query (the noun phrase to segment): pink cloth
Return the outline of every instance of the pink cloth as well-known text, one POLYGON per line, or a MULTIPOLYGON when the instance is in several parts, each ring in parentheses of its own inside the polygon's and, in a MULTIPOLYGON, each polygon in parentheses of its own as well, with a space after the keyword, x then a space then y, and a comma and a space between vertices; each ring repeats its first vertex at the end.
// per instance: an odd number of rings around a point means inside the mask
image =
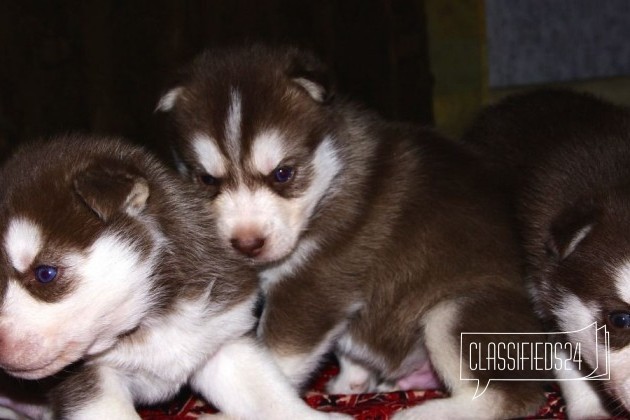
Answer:
POLYGON ((405 391, 410 390, 418 390, 435 389, 444 388, 440 380, 434 371, 429 361, 426 362, 419 368, 408 375, 398 380, 397 385, 398 388, 405 391))

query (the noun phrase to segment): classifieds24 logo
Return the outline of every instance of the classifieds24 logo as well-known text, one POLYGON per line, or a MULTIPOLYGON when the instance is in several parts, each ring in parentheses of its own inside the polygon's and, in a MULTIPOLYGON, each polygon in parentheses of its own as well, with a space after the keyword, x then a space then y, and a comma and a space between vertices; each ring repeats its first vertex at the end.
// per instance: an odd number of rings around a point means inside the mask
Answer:
POLYGON ((492 381, 557 381, 580 380, 610 380, 610 349, 609 334, 605 325, 600 327, 594 323, 582 329, 568 332, 530 333, 499 333, 469 332, 461 333, 460 362, 460 380, 477 381, 477 388, 473 399, 483 395, 492 381), (586 351, 592 363, 587 363, 585 357, 586 351))

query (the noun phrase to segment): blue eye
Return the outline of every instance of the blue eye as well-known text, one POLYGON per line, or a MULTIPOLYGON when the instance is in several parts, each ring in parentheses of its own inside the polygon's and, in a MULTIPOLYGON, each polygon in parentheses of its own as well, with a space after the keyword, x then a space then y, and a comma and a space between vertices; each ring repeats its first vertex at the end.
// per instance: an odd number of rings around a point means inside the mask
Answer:
POLYGON ((35 268, 35 276, 37 280, 41 283, 48 283, 52 281, 57 277, 58 271, 56 267, 46 265, 42 265, 35 268))
POLYGON ((209 186, 217 186, 219 183, 219 179, 212 176, 212 175, 205 173, 198 175, 198 180, 202 183, 209 186))
POLYGON ((273 174, 275 182, 284 183, 288 181, 292 178, 294 173, 294 169, 291 167, 287 166, 283 166, 274 170, 273 174))
POLYGON ((622 329, 626 328, 630 328, 630 312, 624 312, 618 311, 620 312, 613 312, 609 314, 608 318, 611 325, 616 328, 622 329))

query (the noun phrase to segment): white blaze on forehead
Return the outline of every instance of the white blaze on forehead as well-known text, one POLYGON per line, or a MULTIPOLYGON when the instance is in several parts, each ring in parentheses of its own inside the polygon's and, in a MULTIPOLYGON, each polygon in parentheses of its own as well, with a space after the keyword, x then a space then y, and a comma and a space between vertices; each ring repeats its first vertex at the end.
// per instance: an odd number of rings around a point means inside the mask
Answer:
POLYGON ((251 163, 254 170, 266 175, 272 172, 281 162, 285 157, 284 142, 280 133, 276 129, 259 134, 254 140, 251 153, 251 163))
POLYGON ((6 231, 4 241, 4 246, 10 261, 14 268, 20 272, 23 272, 29 268, 40 251, 42 244, 42 238, 41 229, 34 223, 26 219, 20 218, 11 220, 6 231))
POLYGON ((191 143, 196 156, 197 161, 205 170, 209 174, 215 177, 224 177, 227 172, 226 160, 222 154, 217 144, 213 139, 202 133, 197 133, 193 138, 191 143))
POLYGON ((241 96, 237 89, 232 89, 230 95, 230 104, 225 125, 225 137, 228 153, 230 154, 230 158, 234 161, 240 161, 241 127, 242 119, 241 100, 241 96))
POLYGON ((613 275, 616 290, 618 297, 630 305, 630 261, 626 261, 624 264, 617 268, 613 275))

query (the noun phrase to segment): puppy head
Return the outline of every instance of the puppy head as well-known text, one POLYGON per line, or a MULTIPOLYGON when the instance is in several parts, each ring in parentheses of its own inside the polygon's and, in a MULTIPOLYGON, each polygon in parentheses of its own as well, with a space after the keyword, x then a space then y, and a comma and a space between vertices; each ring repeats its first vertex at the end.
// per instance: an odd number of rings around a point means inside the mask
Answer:
POLYGON ((119 336, 133 329, 149 308, 152 298, 148 278, 153 268, 157 234, 143 221, 143 213, 150 196, 149 183, 142 171, 128 155, 139 155, 137 150, 117 142, 82 138, 68 138, 24 147, 9 160, 1 173, 3 188, 0 204, 1 275, 0 328, 0 367, 15 376, 30 379, 40 378, 53 374, 85 356, 99 353, 111 347, 119 336))
POLYGON ((595 369, 600 374, 606 373, 607 363, 603 332, 599 331, 597 344, 592 334, 594 329, 587 327, 596 322, 598 327, 606 326, 610 340, 610 356, 608 370, 612 379, 603 383, 608 392, 629 411, 630 404, 630 214, 627 210, 630 205, 630 194, 620 189, 592 200, 580 200, 558 216, 548 231, 546 273, 536 287, 536 297, 553 319, 558 329, 567 332, 572 341, 581 343, 579 357, 582 363, 582 372, 586 375, 595 369))
POLYGON ((249 48, 206 52, 194 61, 180 84, 165 94, 159 102, 157 110, 168 115, 176 129, 174 147, 180 171, 197 184, 209 200, 218 220, 218 230, 225 246, 233 247, 254 262, 267 263, 280 260, 292 252, 341 168, 341 159, 334 135, 337 116, 331 106, 333 88, 324 66, 311 55, 292 48, 280 49, 254 46, 249 48))

